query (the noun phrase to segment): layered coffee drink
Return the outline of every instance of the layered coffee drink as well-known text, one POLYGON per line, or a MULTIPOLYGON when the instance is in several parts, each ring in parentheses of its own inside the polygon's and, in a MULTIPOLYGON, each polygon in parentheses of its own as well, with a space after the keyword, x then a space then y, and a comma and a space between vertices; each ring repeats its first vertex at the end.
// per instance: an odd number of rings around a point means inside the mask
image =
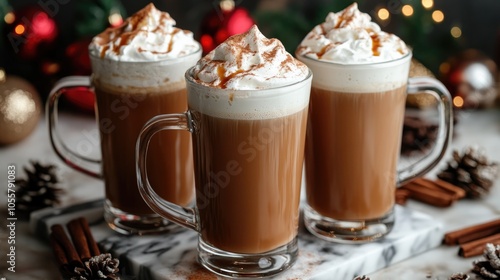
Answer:
POLYGON ((210 246, 229 252, 244 254, 258 254, 268 252, 291 243, 295 240, 298 231, 300 194, 306 124, 311 76, 307 67, 287 53, 279 40, 265 38, 255 26, 246 33, 232 37, 206 56, 187 74, 189 94, 189 106, 196 128, 194 139, 196 195, 202 241, 210 246))
POLYGON ((356 94, 313 88, 311 92, 311 102, 315 104, 311 109, 307 142, 306 155, 307 200, 310 206, 321 215, 341 220, 353 220, 374 219, 385 215, 390 212, 394 203, 394 188, 396 184, 396 172, 398 159, 395 155, 399 154, 403 121, 406 87, 402 87, 387 91, 356 94))
MULTIPOLYGON (((89 47, 93 71, 92 82, 95 89, 97 103, 96 107, 101 140, 102 160, 102 172, 105 183, 106 201, 105 218, 112 227, 125 228, 124 232, 146 231, 161 227, 161 219, 148 207, 139 194, 136 175, 135 145, 139 132, 149 119, 159 114, 181 112, 187 110, 187 101, 184 74, 201 56, 201 47, 193 38, 192 32, 174 27, 175 22, 168 13, 157 10, 152 3, 125 20, 122 25, 116 28, 110 28, 95 37, 89 47)), ((194 200, 194 180, 191 135, 187 132, 159 132, 150 142, 147 165, 149 178, 159 196, 169 201, 185 206, 194 200)))
MULTIPOLYGON (((311 96, 307 132, 305 157, 307 205, 305 215, 306 227, 319 236, 329 236, 333 238, 344 235, 353 240, 365 238, 364 231, 368 232, 370 223, 376 224, 383 231, 373 230, 379 236, 387 233, 390 229, 393 218, 387 218, 391 215, 394 204, 394 192, 397 182, 397 166, 399 155, 406 97, 408 75, 411 53, 404 43, 397 36, 382 31, 376 23, 372 22, 370 16, 359 11, 356 2, 342 11, 329 14, 324 22, 315 27, 302 41, 296 52, 297 57, 311 68, 314 74, 311 96), (386 219, 392 221, 384 224, 386 219), (355 224, 349 222, 360 222, 355 224)), ((378 238, 367 233, 366 238, 378 238)))

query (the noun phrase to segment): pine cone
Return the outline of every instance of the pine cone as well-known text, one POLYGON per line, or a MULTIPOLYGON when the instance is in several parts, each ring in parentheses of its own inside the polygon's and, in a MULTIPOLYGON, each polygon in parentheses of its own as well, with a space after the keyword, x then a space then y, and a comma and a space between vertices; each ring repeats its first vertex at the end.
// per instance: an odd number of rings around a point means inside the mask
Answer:
POLYGON ((456 273, 452 275, 451 275, 449 279, 450 280, 469 280, 470 278, 471 277, 467 274, 461 273, 456 273))
POLYGON ((407 156, 411 156, 412 154, 425 152, 435 141, 437 135, 438 127, 437 125, 429 123, 420 118, 416 117, 405 116, 403 128, 403 133, 401 147, 401 154, 407 156))
POLYGON ((499 168, 498 164, 489 162, 484 154, 477 149, 471 147, 467 147, 462 155, 457 151, 453 151, 453 159, 449 161, 446 169, 440 172, 437 176, 441 179, 462 188, 466 191, 467 197, 472 198, 478 198, 488 193, 493 185, 493 183, 498 174, 499 168))
POLYGON ((48 207, 52 207, 56 205, 60 202, 59 197, 63 190, 57 187, 59 181, 55 172, 55 165, 41 165, 39 162, 31 161, 33 168, 32 170, 26 167, 24 169, 27 175, 27 179, 19 180, 16 192, 18 197, 17 204, 17 208, 20 214, 29 218, 29 214, 33 211, 48 207))
POLYGON ((500 279, 500 245, 494 245, 489 242, 486 246, 483 256, 484 256, 485 260, 481 261, 476 261, 473 263, 473 267, 472 271, 480 276, 485 280, 496 279, 500 279))
POLYGON ((94 256, 84 263, 84 267, 76 267, 73 274, 70 279, 73 280, 91 280, 104 279, 119 280, 120 278, 118 274, 119 270, 119 260, 115 258, 112 258, 111 254, 108 253, 97 256, 94 256))

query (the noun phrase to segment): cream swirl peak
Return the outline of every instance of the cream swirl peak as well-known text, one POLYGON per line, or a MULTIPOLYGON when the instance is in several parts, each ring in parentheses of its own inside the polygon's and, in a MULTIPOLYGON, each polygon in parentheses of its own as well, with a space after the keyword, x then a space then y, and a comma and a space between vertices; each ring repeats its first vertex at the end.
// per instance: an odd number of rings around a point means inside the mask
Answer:
POLYGON ((184 56, 188 54, 196 52, 200 47, 198 43, 194 40, 192 32, 174 27, 176 23, 168 13, 160 11, 151 3, 144 8, 125 20, 119 27, 107 29, 93 39, 88 49, 93 56, 120 61, 154 61, 169 58, 175 58, 184 56))
POLYGON ((198 83, 215 88, 241 90, 264 89, 278 87, 291 84, 302 80, 306 78, 308 74, 308 67, 296 59, 285 50, 281 42, 277 39, 269 39, 264 36, 255 25, 244 34, 235 35, 229 38, 200 60, 193 71, 193 77, 198 83))
POLYGON ((356 64, 380 62, 388 61, 400 58, 409 53, 409 49, 403 41, 395 35, 382 31, 379 25, 371 21, 371 17, 367 14, 359 11, 356 3, 354 3, 338 13, 329 13, 324 23, 317 25, 303 40, 297 49, 296 54, 315 59, 345 64, 356 64))

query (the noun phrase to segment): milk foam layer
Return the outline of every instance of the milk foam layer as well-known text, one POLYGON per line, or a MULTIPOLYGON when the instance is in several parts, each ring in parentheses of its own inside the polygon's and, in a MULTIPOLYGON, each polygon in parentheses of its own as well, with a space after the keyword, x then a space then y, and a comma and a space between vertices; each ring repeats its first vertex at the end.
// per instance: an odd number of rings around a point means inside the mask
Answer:
POLYGON ((200 83, 210 87, 223 88, 238 90, 247 90, 272 88, 294 83, 305 78, 308 74, 308 70, 306 66, 287 52, 281 42, 277 39, 267 39, 258 29, 255 24, 250 30, 243 34, 232 36, 200 60, 193 72, 195 79, 200 83))
POLYGON ((189 108, 208 115, 226 119, 249 120, 258 120, 284 117, 298 112, 308 107, 312 78, 312 72, 308 71, 308 76, 290 85, 275 88, 258 90, 236 90, 208 87, 199 83, 192 78, 192 73, 187 73, 188 102, 189 108))
POLYGON ((400 58, 409 53, 409 50, 403 41, 396 36, 382 31, 379 25, 371 21, 371 17, 367 14, 359 11, 356 3, 354 3, 338 13, 329 13, 324 22, 318 25, 303 39, 296 52, 297 55, 306 56, 315 59, 344 64, 356 64, 382 62, 388 61, 400 58))
POLYGON ((99 85, 113 90, 122 91, 127 88, 131 88, 134 93, 149 92, 159 87, 167 87, 171 90, 177 90, 185 85, 184 78, 184 73, 189 67, 193 66, 201 56, 201 47, 193 38, 192 32, 174 27, 175 22, 168 13, 157 10, 153 4, 150 4, 125 20, 123 24, 116 28, 109 28, 94 38, 89 46, 89 50, 92 64, 93 78, 99 85))
POLYGON ((314 72, 314 77, 312 86, 317 88, 339 92, 348 93, 370 93, 390 91, 400 87, 406 86, 408 79, 411 57, 411 52, 399 59, 387 62, 367 64, 347 65, 328 62, 307 57, 298 57, 314 72))
POLYGON ((302 110, 308 106, 312 75, 306 65, 296 59, 287 52, 279 40, 275 39, 269 39, 262 35, 255 25, 248 32, 231 37, 199 61, 186 75, 188 82, 188 103, 191 109, 213 116, 228 119, 266 119, 286 116, 302 110))

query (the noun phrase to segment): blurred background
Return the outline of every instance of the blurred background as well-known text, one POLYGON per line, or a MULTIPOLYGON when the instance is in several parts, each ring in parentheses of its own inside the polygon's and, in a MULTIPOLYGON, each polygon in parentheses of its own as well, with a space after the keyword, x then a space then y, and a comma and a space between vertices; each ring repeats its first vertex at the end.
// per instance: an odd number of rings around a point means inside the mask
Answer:
MULTIPOLYGON (((495 87, 498 76, 497 66, 500 61, 500 0, 359 0, 358 4, 361 11, 369 14, 386 31, 397 34, 413 48, 414 56, 418 63, 417 73, 437 76, 447 84, 454 95, 459 95, 460 79, 468 79, 468 83, 478 89, 495 87), (465 68, 472 63, 479 63, 483 68, 483 72, 475 70, 474 75, 464 75, 465 68), (486 74, 488 79, 482 79, 486 74)), ((127 1, 110 0, 0 0, 0 67, 4 69, 6 74, 23 77, 33 84, 43 99, 58 78, 70 75, 88 75, 90 71, 87 48, 90 39, 107 27, 120 25, 122 20, 151 2, 144 0, 127 1)), ((203 1, 187 0, 151 1, 161 10, 169 12, 176 21, 178 27, 191 30, 207 52, 230 35, 246 31, 252 23, 257 23, 264 35, 280 39, 292 54, 303 37, 316 25, 323 22, 328 12, 341 10, 353 2, 344 0, 262 0, 258 1, 240 0, 207 0, 203 1)), ((86 100, 75 100, 89 104, 81 106, 93 106, 86 100)))

